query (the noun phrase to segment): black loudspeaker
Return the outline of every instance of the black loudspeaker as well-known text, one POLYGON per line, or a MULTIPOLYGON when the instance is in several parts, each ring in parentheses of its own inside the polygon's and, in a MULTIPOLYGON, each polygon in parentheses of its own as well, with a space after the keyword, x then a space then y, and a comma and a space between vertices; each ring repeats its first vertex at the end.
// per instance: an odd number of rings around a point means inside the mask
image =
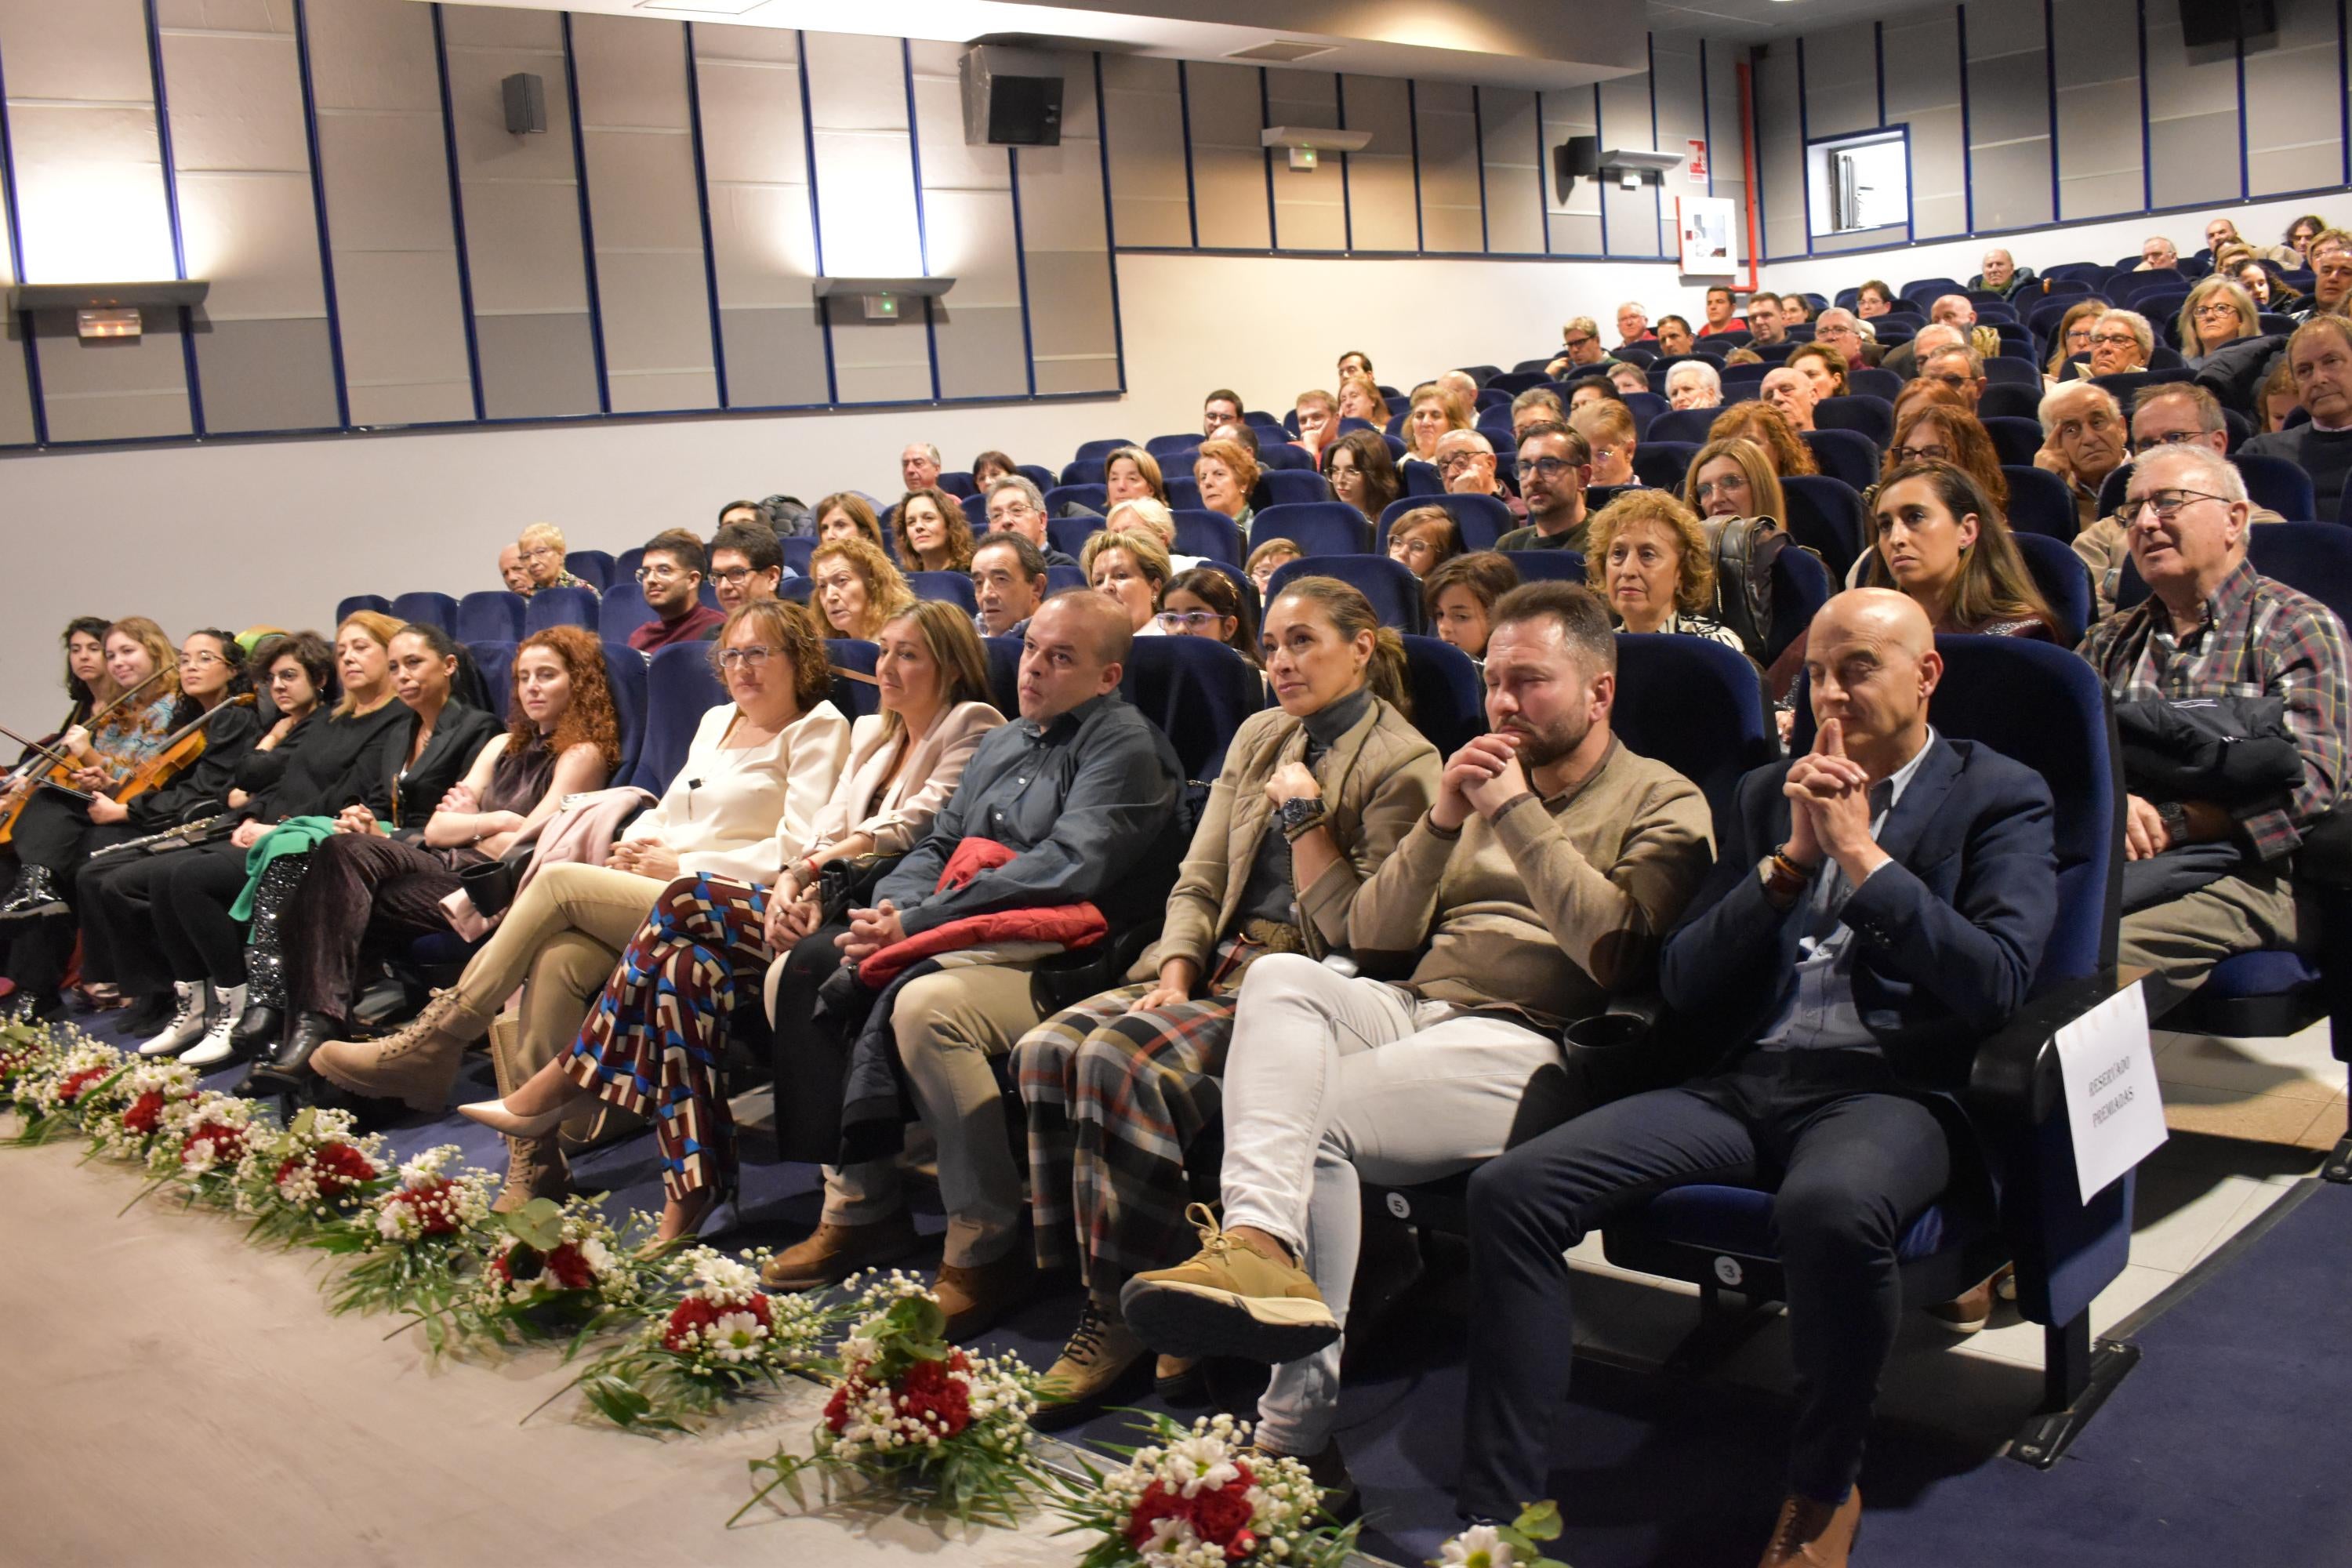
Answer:
POLYGON ((968 144, 1057 147, 1060 140, 1064 80, 1058 63, 1046 55, 991 46, 977 46, 965 53, 960 66, 968 144))
POLYGON ((547 129, 546 109, 543 79, 532 73, 516 73, 502 79, 501 89, 506 127, 513 134, 544 133, 547 129))
POLYGON ((1600 145, 1598 136, 1577 136, 1570 138, 1554 149, 1553 157, 1556 199, 1566 204, 1577 178, 1596 178, 1599 172, 1600 145))
POLYGON ((2179 0, 2179 16, 2185 46, 2191 48, 2222 45, 2274 35, 2277 29, 2274 0, 2179 0))

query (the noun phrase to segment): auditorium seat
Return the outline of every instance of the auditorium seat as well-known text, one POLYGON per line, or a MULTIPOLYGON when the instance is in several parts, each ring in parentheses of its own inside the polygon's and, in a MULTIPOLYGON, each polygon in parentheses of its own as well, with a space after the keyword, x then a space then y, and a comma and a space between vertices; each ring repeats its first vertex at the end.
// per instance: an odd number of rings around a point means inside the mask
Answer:
POLYGON ((393 600, 389 613, 405 623, 418 623, 435 626, 454 636, 457 625, 457 601, 446 594, 434 591, 416 591, 400 595, 393 600))
POLYGON ((1438 507, 1454 517, 1467 551, 1491 551, 1503 534, 1522 525, 1507 501, 1494 496, 1465 493, 1426 498, 1403 497, 1385 507, 1379 522, 1374 547, 1382 553, 1387 550, 1390 528, 1404 513, 1423 507, 1438 507))
POLYGON ((1110 453, 1122 447, 1138 445, 1132 439, 1124 437, 1107 437, 1092 439, 1080 443, 1072 455, 1074 459, 1079 461, 1099 461, 1108 458, 1110 453))
POLYGON ((2274 510, 2288 521, 2318 521, 2314 483, 2306 472, 2287 458, 2243 454, 2231 459, 2246 483, 2252 503, 2274 510))
POLYGON ((1076 589, 1083 589, 1088 586, 1084 571, 1078 565, 1049 564, 1047 571, 1048 595, 1076 589))
POLYGON ((525 605, 523 619, 524 636, 556 626, 575 626, 593 629, 597 626, 598 596, 593 590, 583 587, 554 587, 539 590, 525 605))
POLYGON ((1855 366, 1849 369, 1847 378, 1848 393, 1879 397, 1892 404, 1901 392, 1904 384, 1901 377, 1895 373, 1873 366, 1855 366))
POLYGON ((511 673, 517 645, 515 640, 484 639, 469 641, 466 644, 482 675, 497 717, 503 722, 509 719, 512 691, 511 673))
POLYGON ((643 546, 635 546, 621 552, 614 557, 612 582, 618 583, 623 581, 635 582, 645 553, 643 546))
POLYGON ((641 751, 647 720, 647 660, 645 655, 624 644, 607 639, 603 645, 607 680, 613 695, 619 731, 619 757, 608 781, 616 782, 630 776, 641 751))
POLYGON ((1209 558, 1238 565, 1244 558, 1238 527, 1232 518, 1207 509, 1188 509, 1172 513, 1176 530, 1175 552, 1209 558))
POLYGON ((1793 641, 1803 636, 1813 615, 1827 602, 1835 589, 1823 560, 1806 549, 1781 549, 1774 558, 1770 592, 1771 617, 1770 634, 1759 662, 1769 668, 1793 641))
POLYGON ((1724 413, 1721 407, 1709 408, 1669 409, 1653 421, 1648 434, 1642 438, 1643 447, 1654 442, 1685 443, 1695 446, 1706 443, 1713 422, 1724 413))
POLYGON ((660 795, 682 766, 704 713, 728 701, 727 691, 710 663, 708 644, 676 644, 656 651, 646 665, 646 695, 647 719, 636 764, 625 782, 660 795))
POLYGON ((1813 416, 1817 428, 1853 431, 1866 437, 1882 451, 1892 443, 1895 421, 1891 402, 1866 395, 1849 395, 1821 399, 1814 407, 1813 416))
POLYGON ((1647 486, 1679 492, 1689 466, 1702 447, 1702 443, 1681 441, 1651 440, 1641 442, 1636 447, 1632 466, 1637 478, 1647 486))
POLYGON ((1302 448, 1285 441, 1263 441, 1257 455, 1261 468, 1286 471, 1305 470, 1313 471, 1317 468, 1317 459, 1302 448))
POLYGON ((2002 355, 1985 362, 1988 383, 1997 384, 2011 384, 2030 388, 2038 399, 2042 388, 2042 373, 2037 360, 2002 355))
POLYGON ((837 710, 852 721, 879 711, 878 689, 872 681, 879 651, 877 644, 864 639, 826 638, 829 662, 834 671, 831 700, 837 710), (870 679, 862 680, 855 678, 860 674, 870 679))
POLYGON ((2001 470, 2010 492, 2006 517, 2013 532, 2039 534, 2063 542, 2071 541, 2080 531, 2073 492, 2065 481, 2051 471, 2030 466, 2004 464, 2001 470))
POLYGON ((965 470, 943 470, 935 479, 935 487, 960 500, 973 498, 979 493, 972 473, 965 470))
POLYGON ((1402 638, 1405 649, 1408 686, 1412 700, 1412 721, 1445 760, 1486 730, 1483 687, 1477 666, 1461 650, 1433 637, 1409 635, 1402 638))
POLYGON ((1271 506, 1257 512, 1252 521, 1248 543, 1253 550, 1272 538, 1287 538, 1297 544, 1304 555, 1361 553, 1370 550, 1372 531, 1362 514, 1345 502, 1325 500, 1302 503, 1271 506))
POLYGON ((1029 463, 1015 464, 1015 473, 1021 477, 1027 479, 1042 491, 1051 487, 1055 481, 1054 471, 1043 465, 1029 463))
POLYGON ((1106 524, 1102 516, 1050 516, 1047 521, 1048 546, 1075 559, 1080 556, 1086 542, 1092 534, 1104 529, 1106 524))
POLYGON ((566 570, 600 594, 612 584, 615 559, 609 552, 592 549, 568 551, 565 559, 566 570))
POLYGON ((1570 550, 1533 549, 1507 552, 1505 556, 1517 571, 1522 581, 1565 581, 1586 584, 1588 577, 1587 557, 1581 552, 1570 550))
POLYGON ((1438 496, 1445 493, 1443 479, 1433 464, 1416 458, 1407 458, 1393 451, 1402 483, 1402 495, 1409 497, 1438 496))
POLYGON ((604 642, 625 644, 628 635, 638 627, 657 619, 635 582, 630 582, 625 586, 617 586, 603 597, 598 606, 596 629, 604 642))
POLYGON ((1122 673, 1122 695, 1167 735, 1187 773, 1196 808, 1221 766, 1228 742, 1244 720, 1265 706, 1265 686, 1260 671, 1231 648, 1206 637, 1154 637, 1136 638, 1122 673))
POLYGON ((971 577, 965 573, 951 571, 919 571, 906 574, 908 584, 919 598, 941 601, 956 605, 970 614, 977 609, 975 590, 971 577))
POLYGON ((2033 423, 2039 432, 2039 405, 2044 394, 2038 373, 2032 384, 1994 382, 1986 388, 1979 400, 1978 416, 1983 422, 2003 417, 2022 419, 2033 423))
MULTIPOLYGON (((1188 454, 1195 451, 1205 437, 1197 433, 1180 433, 1152 437, 1144 445, 1145 450, 1160 461, 1164 471, 1170 465, 1168 459, 1179 454, 1188 454)), ((1187 467, 1190 460, 1189 456, 1185 460, 1187 467)))
POLYGON ((1328 575, 1355 586, 1365 595, 1382 624, 1404 633, 1420 635, 1425 628, 1420 582, 1403 564, 1381 554, 1324 554, 1289 562, 1277 568, 1269 582, 1269 595, 1277 598, 1288 581, 1306 575, 1328 575))
POLYGON ((364 612, 388 615, 392 613, 391 603, 385 596, 375 594, 361 594, 345 596, 337 605, 334 624, 339 627, 354 614, 364 612))
POLYGON ((1307 471, 1275 469, 1263 471, 1252 493, 1253 504, 1262 507, 1330 500, 1333 494, 1322 476, 1310 468, 1307 471))
POLYGON ((1048 515, 1061 515, 1066 509, 1075 507, 1098 514, 1107 512, 1108 503, 1106 487, 1100 483, 1056 485, 1042 491, 1048 515))
POLYGON ((786 536, 779 539, 783 565, 793 574, 805 576, 809 571, 811 557, 821 542, 814 537, 786 536))
POLYGON ((1060 472, 1059 478, 1062 485, 1099 484, 1104 481, 1106 463, 1101 458, 1081 458, 1066 464, 1060 472))
POLYGON ((2041 533, 2013 531, 2012 538, 2039 590, 2061 623, 2057 635, 2060 645, 2070 648, 2079 644, 2091 620, 2095 600, 2088 568, 2065 540, 2041 533))
POLYGON ((1811 449, 1821 474, 1840 479, 1858 492, 1876 482, 1882 456, 1878 445, 1867 437, 1847 429, 1822 429, 1800 433, 1806 445, 1811 449))
POLYGON ((814 583, 811 578, 803 575, 785 579, 780 584, 777 596, 782 600, 810 606, 814 597, 814 583))
POLYGON ((987 664, 991 703, 1010 721, 1019 716, 1018 699, 1019 665, 1024 650, 1023 639, 1010 637, 988 637, 981 639, 987 664))
POLYGON ((1169 504, 1171 509, 1199 509, 1202 504, 1197 484, 1189 472, 1169 472, 1163 468, 1163 479, 1169 504))
POLYGON ((1629 749, 1675 768, 1706 794, 1717 821, 1727 820, 1739 777, 1778 755, 1779 738, 1757 666, 1737 650, 1706 637, 1620 633, 1616 637, 1619 678, 1612 726, 1629 749))
POLYGON ((2000 464, 2005 467, 2032 467, 2034 456, 2044 444, 2044 434, 2038 419, 2001 416, 1980 416, 1980 421, 1991 441, 2000 464))
POLYGON ((524 635, 525 600, 519 595, 502 590, 481 590, 466 595, 458 601, 456 637, 469 643, 485 640, 516 642, 524 635))
POLYGON ((968 494, 960 498, 959 503, 968 525, 975 536, 986 533, 989 526, 986 499, 979 494, 968 494))
POLYGON ((1859 493, 1843 480, 1824 475, 1790 477, 1781 480, 1790 515, 1786 521, 1791 537, 1801 545, 1821 556, 1833 578, 1841 582, 1866 547, 1869 534, 1859 493))

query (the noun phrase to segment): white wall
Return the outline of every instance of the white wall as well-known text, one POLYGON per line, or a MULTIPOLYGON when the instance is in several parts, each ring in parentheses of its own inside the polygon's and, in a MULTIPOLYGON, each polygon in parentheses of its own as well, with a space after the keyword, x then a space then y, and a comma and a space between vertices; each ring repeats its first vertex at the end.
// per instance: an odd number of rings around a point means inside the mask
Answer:
POLYGON ((1982 256, 1995 246, 2007 248, 2021 266, 2035 268, 2077 261, 2112 262, 2138 252, 2144 240, 2158 234, 2171 238, 2184 256, 2204 249, 2203 229, 2216 216, 2229 216, 2247 240, 2258 245, 2276 245, 2294 217, 2335 206, 2336 221, 2344 220, 2340 204, 2305 196, 2279 201, 2217 205, 2197 210, 2074 225, 1987 239, 1969 239, 1906 247, 1894 250, 1772 263, 1762 273, 1768 285, 1783 291, 1806 290, 1831 295, 1874 277, 1899 289, 1910 279, 1941 276, 1966 281, 1979 271, 1982 256))
POLYGON ((325 626, 338 599, 353 592, 494 588, 496 551, 530 520, 558 521, 575 546, 622 550, 673 525, 709 532, 718 504, 736 496, 791 492, 809 500, 841 487, 895 494, 898 452, 910 439, 935 441, 957 468, 985 447, 1057 468, 1082 439, 1195 429, 1202 393, 1233 384, 1253 406, 1282 411, 1300 389, 1328 385, 1338 353, 1356 348, 1371 354, 1383 382, 1402 387, 1455 363, 1512 363, 1554 348, 1568 316, 1591 313, 1610 331, 1616 304, 1631 297, 1696 318, 1702 290, 1684 288, 1670 265, 1129 255, 1118 258, 1129 394, 1125 399, 856 414, 685 418, 19 455, 0 461, 13 554, 11 614, 0 619, 0 721, 20 730, 54 722, 58 707, 57 629, 74 615, 152 615, 176 637, 196 625, 325 626))

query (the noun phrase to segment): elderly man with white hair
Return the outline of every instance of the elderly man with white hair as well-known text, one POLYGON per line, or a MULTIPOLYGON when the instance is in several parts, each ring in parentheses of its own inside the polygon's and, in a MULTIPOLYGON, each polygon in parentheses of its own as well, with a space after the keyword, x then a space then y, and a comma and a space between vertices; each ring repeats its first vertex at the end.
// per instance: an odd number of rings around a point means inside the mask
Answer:
POLYGON ((1864 335, 1860 319, 1851 310, 1839 306, 1821 311, 1814 323, 1814 342, 1834 349, 1845 359, 1849 369, 1880 365, 1884 353, 1874 340, 1864 335))
MULTIPOLYGON (((2228 455, 2228 424, 2221 403, 2208 388, 2187 381, 2141 386, 2132 405, 2129 450, 2143 456, 2185 445, 2200 446, 2218 456, 2228 455)), ((2095 595, 2095 622, 2114 613, 2124 566, 2128 559, 2129 521, 2121 510, 2083 527, 2072 543, 2074 551, 2090 571, 2095 595)), ((2278 512, 2257 505, 2251 508, 2250 520, 2256 524, 2285 521, 2278 512)))
POLYGON ((1910 342, 1896 345, 1886 353, 1880 362, 1881 367, 1894 373, 1906 381, 1916 379, 1921 358, 1945 347, 1965 345, 1969 342, 1966 324, 1939 321, 1932 321, 1918 330, 1910 342))
POLYGON ((1435 446, 1435 463, 1447 493, 1467 493, 1500 496, 1495 449, 1486 437, 1475 431, 1456 429, 1446 432, 1435 446))
POLYGON ((1768 372, 1759 385, 1759 395, 1764 401, 1772 405, 1787 418, 1791 427, 1801 433, 1815 429, 1814 409, 1819 395, 1812 380, 1801 370, 1783 365, 1768 372))
POLYGON ((1649 325, 1645 309, 1640 302, 1628 300, 1618 307, 1615 321, 1621 338, 1620 347, 1631 347, 1655 343, 1655 336, 1649 325))
POLYGON ((1937 383, 1961 397, 1973 412, 1977 407, 1988 383, 1984 357, 1970 346, 1952 345, 1936 349, 1921 357, 1917 379, 1937 383))
POLYGON ((1666 395, 1671 407, 1677 409, 1714 409, 1722 405, 1722 386, 1720 374, 1714 365, 1694 359, 1678 362, 1668 370, 1665 382, 1666 395))
POLYGON ((2096 519, 2099 491, 2108 475, 2127 460, 2127 433, 2118 403, 2105 389, 2080 381, 2063 384, 2045 394, 2037 409, 2045 439, 2034 456, 2034 466, 2056 474, 2067 483, 2075 501, 2079 528, 2090 526, 2096 519))
POLYGON ((2142 261, 2132 269, 2137 273, 2158 270, 2179 270, 2179 257, 2176 245, 2168 237, 2158 236, 2145 239, 2141 247, 2142 261))
POLYGON ((2007 248, 1995 247, 1987 251, 1980 262, 1982 271, 1969 281, 1970 290, 1990 290, 2011 297, 2021 290, 2035 288, 2040 281, 2031 268, 2020 268, 2007 248))
POLYGON ((2090 348, 2086 365, 2072 367, 2076 377, 2126 374, 2148 369, 2156 342, 2155 329, 2147 318, 2135 311, 2118 309, 2107 311, 2092 322, 2090 348))
POLYGON ((917 442, 908 444, 902 451, 900 462, 904 487, 909 492, 935 487, 942 467, 941 453, 934 444, 917 442))

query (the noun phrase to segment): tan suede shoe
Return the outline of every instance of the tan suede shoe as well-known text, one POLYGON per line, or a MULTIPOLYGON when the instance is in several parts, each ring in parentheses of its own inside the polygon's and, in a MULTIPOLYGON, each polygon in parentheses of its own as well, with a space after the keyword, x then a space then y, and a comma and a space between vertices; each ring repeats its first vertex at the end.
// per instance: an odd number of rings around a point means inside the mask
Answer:
POLYGON ((469 1038, 444 1027, 457 1008, 455 989, 436 992, 419 1015, 395 1033, 375 1041, 327 1040, 311 1052, 308 1064, 321 1077, 350 1092, 373 1098, 399 1100, 414 1110, 433 1114, 445 1109, 469 1038))
POLYGON ((1032 1424, 1048 1430, 1097 1413, 1108 1394, 1126 1383, 1150 1352, 1114 1312, 1089 1301, 1062 1352, 1037 1386, 1040 1407, 1032 1424))
POLYGON ((1126 1321, 1151 1348, 1164 1354, 1189 1356, 1232 1355, 1277 1365, 1316 1352, 1337 1340, 1340 1329, 1310 1277, 1293 1262, 1263 1255, 1219 1226, 1205 1205, 1194 1204, 1188 1213, 1199 1228, 1204 1247, 1192 1260, 1174 1268, 1138 1274, 1124 1286, 1119 1304, 1126 1321))
POLYGON ((790 1292, 808 1291, 836 1284, 859 1271, 897 1262, 914 1251, 919 1243, 909 1216, 903 1211, 883 1220, 852 1226, 822 1223, 814 1234, 772 1258, 762 1268, 762 1283, 768 1289, 790 1292))
POLYGON ((1833 1505, 1793 1495, 1786 1500, 1759 1568, 1845 1568, 1858 1534, 1862 1505, 1858 1488, 1853 1488, 1843 1503, 1833 1505))

